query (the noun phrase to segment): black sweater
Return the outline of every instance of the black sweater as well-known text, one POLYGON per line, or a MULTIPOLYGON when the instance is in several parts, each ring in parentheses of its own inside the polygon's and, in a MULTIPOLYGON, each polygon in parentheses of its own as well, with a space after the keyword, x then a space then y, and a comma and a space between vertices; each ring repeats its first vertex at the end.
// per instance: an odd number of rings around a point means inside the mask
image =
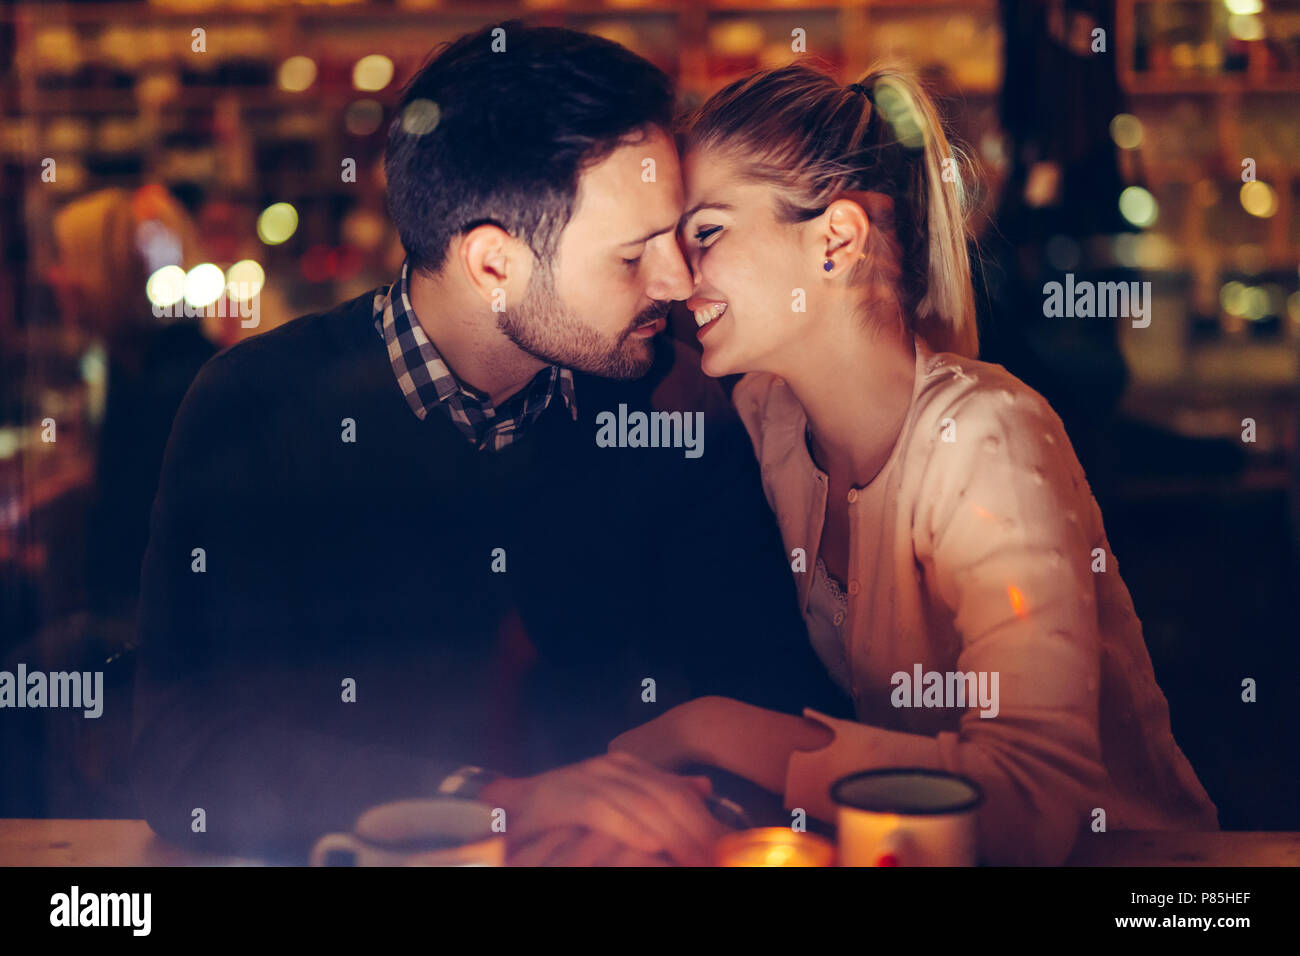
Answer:
POLYGON ((780 536, 762 493, 749 439, 717 382, 704 378, 692 350, 660 336, 653 369, 643 379, 621 383, 575 372, 576 423, 558 400, 511 447, 477 453, 442 413, 417 419, 403 397, 373 322, 370 292, 327 313, 306 316, 219 353, 204 366, 180 407, 167 447, 142 573, 133 766, 136 790, 151 827, 167 838, 199 848, 299 859, 319 834, 348 827, 365 807, 387 800, 433 794, 442 778, 464 763, 518 775, 602 753, 611 737, 693 697, 718 693, 795 713, 805 704, 838 713, 843 704, 809 646, 780 536), (684 448, 598 448, 596 414, 633 409, 704 412, 704 455, 687 459, 684 448), (534 653, 504 640, 506 615, 522 623, 534 653), (492 570, 497 547, 505 550, 505 573, 492 570), (344 418, 355 422, 355 442, 343 441, 344 418), (655 701, 644 701, 646 677, 654 680, 655 701), (346 680, 355 682, 355 702, 344 700, 346 680))

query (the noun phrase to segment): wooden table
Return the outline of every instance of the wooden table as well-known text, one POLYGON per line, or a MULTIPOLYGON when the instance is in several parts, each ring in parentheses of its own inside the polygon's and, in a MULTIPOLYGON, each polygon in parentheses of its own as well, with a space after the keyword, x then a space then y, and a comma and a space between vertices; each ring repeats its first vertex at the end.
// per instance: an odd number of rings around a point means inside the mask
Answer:
MULTIPOLYGON (((33 819, 0 819, 0 866, 200 866, 261 865, 257 859, 198 854, 169 845, 155 835, 144 821, 125 820, 33 819)), ((1300 866, 1300 832, 1235 832, 1115 831, 1081 837, 1068 866, 1300 866)))

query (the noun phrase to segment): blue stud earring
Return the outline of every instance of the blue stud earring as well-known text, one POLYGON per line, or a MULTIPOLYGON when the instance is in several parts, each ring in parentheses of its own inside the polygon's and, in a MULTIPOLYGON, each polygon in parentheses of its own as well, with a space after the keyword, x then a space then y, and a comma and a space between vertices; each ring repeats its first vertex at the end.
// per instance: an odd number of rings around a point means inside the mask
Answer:
POLYGON ((832 271, 833 267, 833 262, 830 258, 826 258, 824 262, 824 271, 832 271))

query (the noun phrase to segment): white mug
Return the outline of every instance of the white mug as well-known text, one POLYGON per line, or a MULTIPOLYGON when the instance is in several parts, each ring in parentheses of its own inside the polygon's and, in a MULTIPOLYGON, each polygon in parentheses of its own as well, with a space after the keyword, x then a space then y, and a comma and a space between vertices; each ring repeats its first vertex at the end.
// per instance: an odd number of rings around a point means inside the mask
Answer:
POLYGON ((836 781, 831 788, 831 797, 837 808, 839 863, 844 866, 974 866, 977 862, 976 811, 983 801, 983 790, 972 780, 955 774, 924 768, 887 768, 856 773, 836 781))
POLYGON ((325 866, 330 853, 350 852, 356 866, 502 866, 505 862, 504 833, 492 831, 493 808, 484 803, 447 797, 430 799, 411 799, 382 804, 368 810, 359 817, 351 833, 330 833, 321 838, 311 850, 311 866, 325 866))

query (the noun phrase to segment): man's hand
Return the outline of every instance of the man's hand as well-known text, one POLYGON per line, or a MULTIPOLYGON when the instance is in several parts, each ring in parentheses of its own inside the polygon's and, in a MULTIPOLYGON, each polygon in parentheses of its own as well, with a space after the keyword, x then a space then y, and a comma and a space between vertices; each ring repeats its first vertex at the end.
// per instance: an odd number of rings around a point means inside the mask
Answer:
MULTIPOLYGON (((478 799, 506 809, 508 842, 522 853, 525 844, 548 831, 562 831, 525 859, 544 860, 575 836, 572 830, 590 831, 638 853, 648 855, 665 854, 674 864, 703 866, 709 863, 713 844, 728 829, 712 816, 702 797, 711 792, 711 782, 705 777, 684 777, 668 773, 631 754, 612 753, 522 779, 501 778, 486 786, 478 799)), ((607 842, 587 840, 581 851, 584 858, 613 852, 607 842)))

